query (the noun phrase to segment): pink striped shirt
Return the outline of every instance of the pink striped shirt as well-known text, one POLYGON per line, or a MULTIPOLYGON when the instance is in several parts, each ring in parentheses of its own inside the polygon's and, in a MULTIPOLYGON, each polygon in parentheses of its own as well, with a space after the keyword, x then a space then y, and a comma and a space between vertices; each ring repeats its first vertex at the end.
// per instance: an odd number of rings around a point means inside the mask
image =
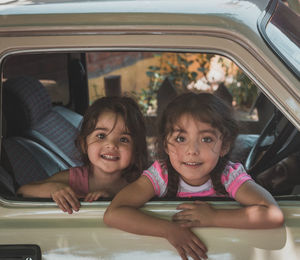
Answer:
MULTIPOLYGON (((242 164, 238 163, 228 162, 221 176, 221 181, 229 195, 229 197, 235 198, 235 195, 238 189, 244 182, 252 179, 246 172, 242 164)), ((143 172, 144 176, 148 177, 152 184, 155 191, 156 196, 163 197, 167 192, 168 176, 168 172, 165 164, 158 161, 155 161, 148 169, 143 172)), ((210 179, 202 185, 198 186, 192 186, 184 182, 180 177, 179 184, 179 189, 178 187, 177 197, 195 197, 214 196, 218 196, 215 191, 213 187, 212 181, 210 179)))

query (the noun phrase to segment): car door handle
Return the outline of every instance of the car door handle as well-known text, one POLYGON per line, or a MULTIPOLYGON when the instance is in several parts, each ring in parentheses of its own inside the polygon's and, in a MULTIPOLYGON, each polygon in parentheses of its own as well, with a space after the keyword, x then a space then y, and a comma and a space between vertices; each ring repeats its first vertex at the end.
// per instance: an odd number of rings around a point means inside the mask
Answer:
POLYGON ((0 245, 0 260, 41 260, 41 250, 39 246, 38 245, 30 244, 19 244, 15 245, 0 245))

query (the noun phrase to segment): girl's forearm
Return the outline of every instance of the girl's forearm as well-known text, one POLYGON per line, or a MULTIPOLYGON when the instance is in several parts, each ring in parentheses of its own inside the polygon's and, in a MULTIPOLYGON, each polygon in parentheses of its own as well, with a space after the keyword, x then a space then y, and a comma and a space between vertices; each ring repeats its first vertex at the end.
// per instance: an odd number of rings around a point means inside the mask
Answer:
POLYGON ((23 196, 24 197, 30 197, 47 198, 51 198, 51 193, 55 190, 56 190, 59 183, 53 182, 46 182, 42 183, 36 182, 38 183, 33 183, 24 185, 20 187, 17 191, 17 194, 19 194, 23 196))
POLYGON ((282 212, 277 206, 273 205, 266 206, 260 205, 252 205, 254 206, 249 206, 239 209, 226 210, 222 209, 216 209, 215 211, 216 213, 212 221, 211 225, 214 226, 221 227, 238 228, 255 229, 274 228, 282 226, 284 222, 284 218, 282 212))

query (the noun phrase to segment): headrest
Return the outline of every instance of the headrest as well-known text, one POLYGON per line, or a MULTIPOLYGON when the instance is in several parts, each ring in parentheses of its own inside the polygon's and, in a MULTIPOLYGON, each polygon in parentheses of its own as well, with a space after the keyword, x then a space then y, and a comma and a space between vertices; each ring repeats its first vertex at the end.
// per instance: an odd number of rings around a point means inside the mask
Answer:
POLYGON ((3 109, 5 117, 7 121, 7 131, 9 135, 17 135, 28 129, 32 128, 36 124, 44 117, 46 113, 50 112, 52 107, 51 100, 45 88, 37 79, 27 76, 19 76, 14 78, 11 78, 4 82, 3 87, 3 109))

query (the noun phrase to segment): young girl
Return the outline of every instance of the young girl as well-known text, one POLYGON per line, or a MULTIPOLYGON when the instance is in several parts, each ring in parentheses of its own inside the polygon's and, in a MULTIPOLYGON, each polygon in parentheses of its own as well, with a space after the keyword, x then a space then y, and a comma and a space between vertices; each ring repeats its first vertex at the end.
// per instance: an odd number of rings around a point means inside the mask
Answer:
POLYGON ((264 189, 255 183, 245 171, 242 165, 238 163, 233 163, 228 160, 228 156, 238 132, 238 127, 230 108, 217 97, 211 94, 204 93, 200 94, 186 93, 175 98, 167 107, 161 117, 159 127, 159 150, 161 154, 160 160, 155 161, 151 167, 144 171, 140 178, 120 191, 109 206, 103 219, 107 224, 132 233, 157 236, 166 238, 177 250, 182 259, 187 259, 188 255, 195 259, 206 258, 206 246, 191 232, 190 227, 206 227, 257 228, 272 228, 281 226, 283 222, 283 214, 270 194, 264 189), (179 205, 180 212, 174 215, 172 222, 147 215, 137 209, 155 196, 161 197, 226 196, 231 197, 246 206, 238 209, 227 210, 214 208, 207 203, 198 201, 179 205))
POLYGON ((146 133, 143 116, 134 100, 128 97, 105 97, 95 101, 87 110, 84 116, 79 134, 76 141, 77 146, 81 152, 82 160, 85 166, 72 168, 55 174, 46 180, 24 185, 16 192, 26 197, 33 197, 52 198, 64 212, 71 214, 73 210, 78 211, 80 206, 78 198, 84 198, 84 201, 91 201, 96 200, 100 197, 111 197, 124 187, 129 183, 137 179, 147 163, 147 150, 145 134, 146 133))

